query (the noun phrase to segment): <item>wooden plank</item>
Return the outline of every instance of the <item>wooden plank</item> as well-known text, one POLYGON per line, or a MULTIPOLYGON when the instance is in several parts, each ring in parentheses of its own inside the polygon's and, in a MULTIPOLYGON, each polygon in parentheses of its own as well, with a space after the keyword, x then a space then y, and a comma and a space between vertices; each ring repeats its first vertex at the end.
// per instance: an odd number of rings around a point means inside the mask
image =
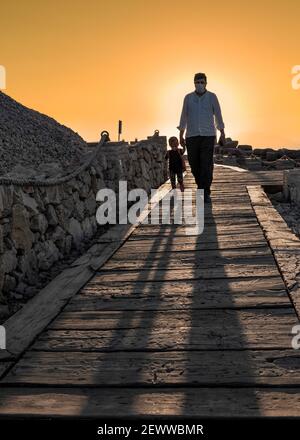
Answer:
MULTIPOLYGON (((190 316, 183 312, 183 317, 174 323, 172 315, 165 312, 164 316, 169 319, 162 326, 163 318, 149 315, 151 313, 137 313, 138 317, 145 318, 145 322, 138 322, 132 311, 126 313, 129 324, 125 323, 124 315, 120 314, 119 320, 112 329, 110 321, 106 327, 99 330, 91 329, 94 322, 94 327, 100 326, 95 320, 95 315, 91 317, 92 322, 82 330, 50 330, 43 332, 33 346, 31 350, 52 351, 131 351, 194 350, 210 350, 265 349, 276 348, 285 349, 291 347, 291 329, 297 322, 297 318, 291 306, 290 309, 257 310, 253 311, 235 310, 199 310, 190 312, 190 316)), ((77 322, 81 328, 82 319, 80 323, 77 313, 74 323, 69 325, 76 328, 77 322)), ((61 327, 59 323, 53 326, 61 327)), ((101 320, 101 313, 98 318, 101 320)))
POLYGON ((250 264, 226 264, 215 267, 211 267, 176 269, 162 270, 154 269, 150 269, 146 271, 117 271, 117 275, 115 271, 106 271, 98 272, 97 279, 100 282, 112 282, 116 280, 124 282, 129 282, 161 281, 163 280, 170 281, 198 279, 209 279, 214 278, 218 279, 259 277, 266 277, 275 276, 278 274, 278 270, 274 262, 269 263, 248 265, 250 264))
MULTIPOLYGON (((151 229, 145 229, 136 234, 135 234, 130 237, 130 241, 142 240, 149 239, 155 240, 156 242, 165 237, 168 238, 169 243, 172 243, 174 239, 181 237, 184 238, 192 237, 190 238, 196 237, 198 242, 214 242, 227 241, 231 239, 228 237, 235 237, 236 239, 240 239, 243 233, 239 234, 217 234, 217 232, 213 232, 208 234, 202 224, 197 224, 199 225, 187 226, 179 229, 175 226, 169 230, 155 231, 151 232, 151 229)), ((254 240, 260 239, 265 242, 265 238, 262 231, 256 230, 258 231, 248 232, 248 241, 250 244, 254 240)))
POLYGON ((3 384, 20 384, 62 386, 74 385, 79 386, 171 386, 175 385, 185 386, 189 385, 198 386, 257 386, 261 385, 300 386, 300 356, 294 349, 284 350, 192 351, 184 352, 131 352, 129 357, 127 352, 110 353, 62 352, 27 352, 18 363, 1 382, 3 384))
POLYGON ((236 279, 232 278, 227 280, 222 279, 194 280, 158 281, 132 284, 131 282, 124 282, 117 279, 113 282, 109 282, 105 283, 96 276, 92 278, 86 286, 74 297, 72 301, 81 296, 97 298, 97 297, 113 299, 125 296, 130 296, 134 297, 142 295, 148 296, 153 294, 157 298, 176 295, 187 295, 200 297, 206 293, 226 294, 230 298, 231 294, 233 299, 236 294, 264 295, 268 294, 272 295, 277 293, 286 292, 284 283, 278 272, 276 276, 263 278, 254 277, 247 279, 236 279))
MULTIPOLYGON (((256 221, 251 223, 245 224, 237 224, 233 221, 231 222, 220 224, 204 224, 203 234, 207 235, 231 235, 242 234, 263 233, 259 225, 256 221)), ((141 233, 148 232, 153 229, 156 233, 161 233, 170 232, 172 235, 175 229, 177 233, 182 232, 186 235, 188 230, 194 227, 196 225, 176 224, 156 224, 152 224, 144 224, 140 226, 141 230, 141 233)))
POLYGON ((254 220, 255 219, 255 215, 252 209, 250 208, 243 210, 231 210, 229 206, 227 210, 214 211, 210 211, 210 208, 207 208, 205 204, 204 218, 208 220, 218 221, 223 221, 236 219, 240 219, 240 221, 244 221, 246 219, 250 219, 254 220))
POLYGON ((199 297, 191 291, 176 295, 175 294, 165 295, 156 288, 157 295, 154 291, 149 293, 146 287, 141 294, 126 295, 126 294, 118 296, 113 294, 102 297, 96 292, 96 299, 82 295, 74 298, 65 308, 66 311, 90 311, 113 310, 117 311, 130 310, 166 310, 175 309, 179 310, 190 309, 205 309, 226 308, 275 307, 290 306, 291 303, 285 291, 276 292, 276 294, 259 294, 255 292, 249 293, 239 292, 231 296, 226 293, 217 293, 203 292, 199 297))
MULTIPOLYGON (((199 269, 203 270, 220 267, 220 268, 225 267, 230 264, 232 266, 236 264, 241 265, 254 265, 266 264, 273 265, 274 260, 272 255, 266 255, 262 253, 251 256, 243 255, 239 257, 206 257, 208 258, 196 256, 198 258, 190 259, 181 258, 175 259, 161 258, 157 255, 156 261, 150 257, 145 257, 135 261, 118 261, 105 265, 101 269, 101 273, 112 271, 136 271, 163 270, 170 271, 168 270, 199 269)), ((169 255, 167 253, 159 255, 169 255)))
POLYGON ((49 324, 48 329, 100 330, 137 329, 145 328, 150 330, 162 328, 170 328, 174 329, 187 328, 192 332, 195 327, 208 328, 221 326, 222 329, 225 325, 237 332, 244 326, 251 326, 255 328, 266 325, 266 320, 269 320, 270 325, 282 322, 288 322, 290 332, 291 326, 297 324, 297 318, 293 309, 291 307, 288 309, 278 309, 236 310, 202 310, 186 311, 182 310, 178 314, 178 310, 164 311, 138 311, 140 310, 122 312, 120 311, 87 311, 71 312, 63 311, 53 322, 49 324))
MULTIPOLYGON (((249 223, 256 223, 257 221, 256 215, 254 213, 243 216, 214 216, 206 217, 205 220, 205 225, 211 225, 226 224, 239 225, 241 222, 242 224, 249 223)), ((158 219, 159 221, 159 217, 155 217, 158 219)), ((146 217, 145 217, 145 223, 146 221, 146 217)))
POLYGON ((264 238, 258 238, 251 236, 251 241, 247 240, 247 237, 243 237, 239 236, 234 238, 221 240, 222 237, 212 238, 211 241, 207 241, 200 240, 193 236, 181 237, 180 236, 172 238, 171 242, 167 237, 163 237, 159 240, 156 240, 149 236, 141 238, 142 239, 129 240, 118 250, 118 254, 133 252, 135 249, 137 252, 148 253, 157 253, 166 251, 166 244, 167 246, 168 252, 181 252, 181 253, 193 251, 215 250, 230 249, 248 249, 267 246, 264 238))
POLYGON ((274 260, 269 248, 262 248, 245 249, 243 253, 239 250, 235 253, 230 251, 226 254, 215 251, 202 251, 194 252, 194 255, 184 254, 183 256, 175 255, 171 252, 166 251, 165 253, 146 255, 138 252, 134 255, 122 256, 117 256, 112 258, 103 266, 101 270, 147 270, 150 268, 157 268, 169 270, 179 268, 208 267, 241 262, 244 264, 263 263, 267 262, 272 263, 274 260))
POLYGON ((231 308, 291 305, 281 278, 277 276, 272 278, 256 278, 244 280, 236 280, 232 279, 225 282, 221 280, 198 280, 170 282, 150 282, 133 284, 121 282, 105 283, 92 280, 74 297, 65 310, 69 311, 98 310, 167 310, 174 308, 178 309, 217 308, 225 307, 231 308))
POLYGON ((0 415, 5 416, 26 416, 57 417, 68 416, 99 419, 111 417, 134 417, 150 416, 154 417, 175 416, 179 418, 196 417, 200 419, 206 417, 281 417, 285 416, 294 417, 300 417, 300 388, 241 388, 237 389, 197 387, 189 388, 175 388, 161 389, 152 387, 146 388, 113 388, 107 389, 75 388, 16 388, 0 387, 0 415))
POLYGON ((240 259, 260 256, 273 256, 268 245, 255 248, 218 249, 208 249, 182 252, 180 256, 176 253, 167 251, 164 252, 152 253, 151 257, 143 252, 142 251, 138 252, 132 248, 116 252, 105 265, 105 269, 118 267, 120 269, 123 263, 127 267, 136 262, 140 261, 141 263, 149 260, 151 258, 152 263, 163 262, 169 262, 173 265, 174 260, 180 261, 184 264, 190 262, 201 261, 204 259, 209 259, 214 258, 218 260, 228 261, 234 259, 240 259))
MULTIPOLYGON (((236 234, 225 234, 225 235, 213 233, 211 234, 205 234, 207 233, 189 235, 185 233, 181 234, 152 234, 146 230, 143 235, 141 234, 132 234, 126 243, 129 245, 131 241, 135 241, 152 240, 153 243, 157 243, 161 244, 167 243, 170 245, 173 243, 192 243, 196 244, 203 243, 222 243, 223 241, 238 242, 248 242, 250 247, 252 243, 259 241, 265 245, 266 243, 266 239, 261 231, 251 233, 243 234, 244 233, 236 234)), ((136 243, 133 245, 136 246, 136 243)))

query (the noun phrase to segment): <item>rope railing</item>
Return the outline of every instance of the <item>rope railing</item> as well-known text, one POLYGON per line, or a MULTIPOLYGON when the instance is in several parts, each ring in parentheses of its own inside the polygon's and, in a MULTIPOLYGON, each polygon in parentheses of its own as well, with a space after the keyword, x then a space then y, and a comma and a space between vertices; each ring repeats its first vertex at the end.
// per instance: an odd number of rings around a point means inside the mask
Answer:
POLYGON ((101 131, 101 138, 96 148, 95 149, 83 164, 78 167, 72 172, 63 176, 41 180, 37 179, 27 178, 20 178, 0 177, 0 185, 9 185, 24 186, 28 185, 33 186, 43 186, 45 187, 58 185, 69 181, 87 169, 98 155, 101 148, 105 143, 110 140, 108 131, 101 131))

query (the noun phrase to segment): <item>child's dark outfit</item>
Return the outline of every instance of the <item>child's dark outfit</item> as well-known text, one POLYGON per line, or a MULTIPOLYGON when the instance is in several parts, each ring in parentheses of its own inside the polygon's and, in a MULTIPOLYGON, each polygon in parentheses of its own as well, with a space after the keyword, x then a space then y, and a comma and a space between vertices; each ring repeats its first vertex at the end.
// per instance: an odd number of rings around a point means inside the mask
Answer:
POLYGON ((180 188, 182 192, 183 190, 183 159, 182 154, 183 156, 183 150, 181 149, 174 150, 172 149, 167 151, 166 155, 166 159, 170 160, 169 161, 169 171, 172 188, 173 189, 177 188, 176 187, 176 175, 177 177, 178 183, 180 184, 180 188))

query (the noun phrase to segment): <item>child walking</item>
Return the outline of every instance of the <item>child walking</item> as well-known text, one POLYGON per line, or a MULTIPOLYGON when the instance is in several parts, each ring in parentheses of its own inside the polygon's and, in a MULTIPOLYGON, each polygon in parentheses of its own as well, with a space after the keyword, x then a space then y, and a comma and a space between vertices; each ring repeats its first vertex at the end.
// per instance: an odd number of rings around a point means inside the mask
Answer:
POLYGON ((183 155, 186 149, 179 149, 179 143, 177 137, 173 136, 169 138, 169 145, 171 148, 171 150, 168 150, 166 154, 166 158, 169 162, 169 171, 172 189, 176 189, 176 177, 182 192, 184 191, 183 176, 183 171, 185 171, 185 165, 183 155))

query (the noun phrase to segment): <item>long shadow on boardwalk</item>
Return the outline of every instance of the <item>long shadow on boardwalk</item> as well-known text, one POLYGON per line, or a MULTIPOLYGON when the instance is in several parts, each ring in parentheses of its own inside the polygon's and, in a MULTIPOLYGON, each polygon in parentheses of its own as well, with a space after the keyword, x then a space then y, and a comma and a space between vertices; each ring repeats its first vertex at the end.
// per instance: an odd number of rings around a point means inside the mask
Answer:
MULTIPOLYGON (((239 410, 241 395, 252 416, 261 414, 254 390, 257 367, 253 363, 233 296, 240 281, 249 278, 258 279, 251 269, 257 268, 260 257, 245 258, 245 251, 233 245, 226 239, 226 246, 219 242, 219 227, 228 213, 223 200, 213 210, 206 204, 204 233, 200 235, 185 235, 187 227, 180 225, 141 225, 82 291, 49 326, 17 364, 7 383, 33 385, 32 392, 38 396, 42 386, 49 388, 60 399, 61 392, 69 405, 73 395, 82 399, 75 406, 76 415, 103 417, 111 416, 172 415, 200 416, 209 414, 228 415, 234 416, 239 410), (236 387, 241 391, 237 400, 234 392, 236 387), (234 263, 229 274, 229 263, 234 263), (103 299, 104 293, 109 301, 103 299)), ((237 222, 239 214, 230 215, 232 221, 237 222)), ((251 220, 253 214, 246 214, 251 220)))
MULTIPOLYGON (((217 277, 224 291, 231 295, 225 265, 226 259, 218 249, 218 237, 215 219, 211 208, 206 205, 206 220, 209 224, 209 237, 207 241, 206 229, 202 235, 194 236, 194 263, 192 267, 192 274, 177 279, 178 270, 183 271, 180 267, 180 258, 184 256, 184 252, 174 251, 178 256, 178 269, 170 268, 167 260, 174 256, 172 248, 178 239, 178 226, 174 225, 169 234, 165 236, 165 226, 159 226, 162 233, 150 238, 152 244, 143 259, 143 266, 136 277, 132 276, 131 295, 154 295, 155 309, 133 310, 122 311, 113 331, 106 353, 102 353, 99 372, 94 378, 93 382, 113 384, 115 394, 124 387, 129 389, 124 402, 127 414, 134 415, 143 412, 143 398, 157 403, 156 414, 164 414, 163 402, 167 395, 176 397, 174 403, 174 415, 199 415, 196 410, 200 401, 210 409, 213 417, 215 405, 224 408, 224 413, 228 413, 228 406, 232 408, 232 416, 239 403, 224 390, 230 388, 247 386, 243 392, 253 416, 260 414, 254 390, 247 387, 252 384, 255 376, 247 350, 242 327, 232 298, 226 301, 226 308, 220 309, 214 303, 209 306, 211 318, 216 312, 216 318, 205 327, 202 322, 205 318, 205 308, 199 307, 198 297, 203 296, 203 303, 209 304, 209 298, 214 289, 206 284, 217 266, 218 270, 217 277), (162 315, 160 304, 163 300, 162 291, 164 285, 173 282, 184 285, 189 279, 194 280, 189 292, 190 303, 185 310, 174 305, 162 315), (232 309, 230 326, 232 334, 237 339, 242 350, 228 350, 229 345, 221 331, 226 329, 221 321, 225 318, 226 310, 232 309), (210 261, 206 267, 199 266, 198 257, 205 255, 205 244, 209 241, 215 242, 215 264, 210 261), (124 351, 128 360, 122 372, 112 366, 111 350, 120 352, 120 368, 124 351), (149 292, 148 283, 156 283, 155 292, 149 292), (123 337, 120 341, 120 330, 123 330, 123 337), (153 344, 157 332, 157 345, 153 344), (164 315, 166 322, 160 320, 164 315), (130 337, 130 345, 126 337, 130 337), (107 379, 102 373, 107 373, 107 379), (216 387, 219 391, 216 395, 216 387)), ((88 413, 89 402, 81 414, 88 413)), ((120 415, 116 406, 115 416, 120 415)), ((114 357, 114 362, 118 362, 118 358, 114 357)), ((122 275, 119 270, 117 274, 122 275)))
POLYGON ((296 373, 281 369, 290 359, 268 360, 281 355, 268 348, 287 346, 281 332, 290 329, 291 313, 284 315, 286 327, 276 321, 286 304, 280 301, 285 294, 278 271, 249 204, 244 182, 222 188, 227 182, 221 175, 222 183, 213 194, 213 209, 206 204, 206 221, 204 233, 197 236, 186 235, 182 226, 140 226, 130 238, 39 337, 8 376, 6 384, 32 386, 31 393, 37 396, 37 403, 46 401, 48 389, 50 393, 50 409, 56 414, 62 409, 67 415, 103 417, 111 416, 174 415, 212 416, 216 415, 260 415, 260 407, 255 388, 292 384, 297 380, 296 373), (270 313, 252 313, 250 321, 246 324, 240 313, 249 314, 249 307, 256 308, 256 302, 271 309, 270 313), (268 335, 264 336, 264 331, 277 330, 268 346, 268 335), (231 242, 232 228, 236 224, 235 237, 231 242), (253 355, 256 346, 262 355, 253 355), (238 239, 240 232, 244 239, 238 239))

